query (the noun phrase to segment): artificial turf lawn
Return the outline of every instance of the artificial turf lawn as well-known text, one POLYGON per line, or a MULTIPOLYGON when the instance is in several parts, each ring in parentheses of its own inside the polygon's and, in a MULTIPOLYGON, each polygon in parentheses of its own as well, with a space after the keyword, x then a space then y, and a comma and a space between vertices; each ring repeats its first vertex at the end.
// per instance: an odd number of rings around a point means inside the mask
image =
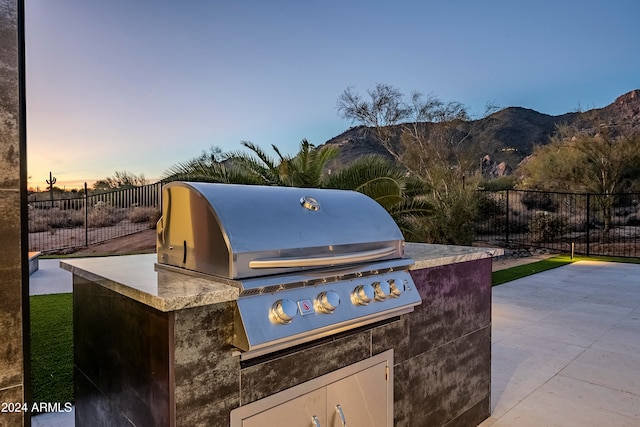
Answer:
POLYGON ((640 264, 640 258, 601 257, 584 257, 580 256, 571 258, 569 255, 560 255, 536 262, 497 271, 492 273, 492 286, 499 285, 517 279, 572 263, 577 261, 586 260, 593 261, 614 262, 633 263, 640 264))
POLYGON ((73 377, 73 342, 72 319, 72 293, 63 294, 30 296, 31 329, 31 390, 33 402, 55 403, 59 402, 63 404, 74 400, 73 377))
POLYGON ((492 275, 492 286, 494 286, 544 271, 562 266, 574 262, 576 258, 572 259, 568 256, 560 255, 543 260, 510 268, 493 272, 492 275))

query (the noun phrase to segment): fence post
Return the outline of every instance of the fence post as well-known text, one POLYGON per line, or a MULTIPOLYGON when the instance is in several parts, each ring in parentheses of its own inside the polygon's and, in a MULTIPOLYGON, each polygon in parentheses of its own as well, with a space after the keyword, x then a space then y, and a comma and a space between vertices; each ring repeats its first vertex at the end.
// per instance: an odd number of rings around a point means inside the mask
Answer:
POLYGON ((84 186, 84 222, 85 242, 85 246, 88 246, 88 197, 87 184, 85 181, 84 186))
POLYGON ((509 242, 509 231, 510 227, 509 216, 510 211, 509 200, 509 191, 507 188, 506 193, 506 237, 505 242, 508 246, 509 242))
POLYGON ((590 194, 587 194, 586 205, 586 256, 590 256, 590 194))

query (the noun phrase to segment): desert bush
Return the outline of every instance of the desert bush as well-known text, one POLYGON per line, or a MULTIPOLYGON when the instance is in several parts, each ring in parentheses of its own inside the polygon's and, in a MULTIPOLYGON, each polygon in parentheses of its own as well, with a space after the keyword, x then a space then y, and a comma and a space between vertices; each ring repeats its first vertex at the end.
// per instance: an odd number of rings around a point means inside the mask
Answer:
POLYGON ((478 205, 478 213, 480 218, 483 219, 492 218, 496 216, 504 213, 504 209, 503 202, 495 198, 493 193, 487 192, 480 192, 477 199, 478 205))
POLYGON ((490 191, 499 191, 510 190, 514 188, 516 180, 515 176, 511 175, 505 176, 498 177, 481 182, 480 187, 485 190, 490 191))
POLYGON ((152 229, 156 229, 157 225, 158 222, 162 215, 162 213, 159 209, 150 217, 149 222, 149 228, 152 229))
POLYGON ((625 219, 625 224, 623 225, 630 226, 640 226, 640 213, 635 213, 628 215, 625 219))
POLYGON ((431 243, 465 245, 470 245, 473 241, 475 220, 478 215, 478 191, 466 189, 462 187, 457 187, 454 191, 434 193, 429 201, 435 206, 433 212, 429 217, 421 219, 423 233, 425 243, 431 243))
POLYGON ((46 218, 40 216, 36 216, 32 218, 30 214, 28 225, 28 229, 30 233, 37 232, 43 232, 48 230, 49 226, 46 218))
POLYGON ((114 225, 123 220, 125 216, 122 211, 115 208, 111 205, 104 202, 97 202, 88 214, 88 223, 90 227, 105 227, 114 225))
POLYGON ((557 203, 555 203, 551 195, 547 193, 527 192, 522 195, 522 203, 530 210, 542 210, 550 212, 555 212, 557 209, 557 203))
POLYGON ((161 214, 160 209, 153 207, 136 207, 128 213, 128 219, 133 223, 149 223, 150 228, 154 228, 161 214))
POLYGON ((567 220, 566 219, 567 225, 567 231, 574 232, 581 232, 585 231, 587 223, 586 215, 582 214, 570 214, 566 216, 567 220))
POLYGON ((531 236, 533 242, 549 242, 566 233, 567 228, 566 220, 564 218, 557 216, 550 212, 544 211, 540 211, 535 213, 529 224, 529 229, 531 236))
POLYGON ((84 219, 82 211, 70 210, 62 210, 58 208, 53 208, 51 209, 30 209, 29 212, 28 224, 29 232, 40 232, 60 228, 71 228, 81 226, 84 224, 84 219))

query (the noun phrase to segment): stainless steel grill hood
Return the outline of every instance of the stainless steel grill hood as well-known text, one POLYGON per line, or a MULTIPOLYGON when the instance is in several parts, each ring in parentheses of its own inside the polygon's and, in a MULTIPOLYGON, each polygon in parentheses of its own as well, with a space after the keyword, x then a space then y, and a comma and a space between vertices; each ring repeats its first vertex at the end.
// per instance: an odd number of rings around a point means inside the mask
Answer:
POLYGON ((158 270, 172 270, 225 282, 240 289, 235 320, 233 345, 242 350, 241 359, 247 359, 411 312, 422 301, 408 271, 414 260, 403 258, 404 240, 395 222, 377 202, 359 193, 351 191, 184 182, 174 182, 164 186, 162 215, 157 228, 158 270))
POLYGON ((400 258, 403 254, 403 236, 390 216, 377 202, 359 193, 351 191, 222 184, 174 182, 165 186, 163 192, 163 216, 158 225, 158 263, 232 279, 261 276, 321 267, 350 264, 373 260, 400 258))

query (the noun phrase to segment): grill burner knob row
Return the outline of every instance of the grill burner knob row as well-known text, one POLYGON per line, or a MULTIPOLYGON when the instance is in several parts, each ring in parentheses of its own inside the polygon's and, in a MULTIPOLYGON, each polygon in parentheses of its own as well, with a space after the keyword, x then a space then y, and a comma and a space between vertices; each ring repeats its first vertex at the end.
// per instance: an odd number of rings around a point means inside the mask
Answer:
POLYGON ((297 314, 297 307, 296 303, 289 299, 283 299, 275 302, 271 308, 269 318, 272 323, 281 324, 289 324, 297 314))
POLYGON ((375 295, 375 290, 371 284, 363 284, 365 285, 360 285, 355 288, 351 295, 351 300, 354 305, 366 305, 374 299, 375 295))
POLYGON ((385 281, 381 282, 374 282, 373 286, 375 291, 375 299, 378 301, 383 301, 390 297, 391 289, 389 282, 385 281))
POLYGON ((317 311, 325 314, 329 314, 333 313, 340 303, 340 298, 338 294, 334 291, 329 290, 325 292, 321 292, 317 297, 314 304, 317 311))
POLYGON ((390 296, 394 298, 398 297, 406 290, 404 281, 401 279, 389 279, 388 282, 390 286, 390 296))

